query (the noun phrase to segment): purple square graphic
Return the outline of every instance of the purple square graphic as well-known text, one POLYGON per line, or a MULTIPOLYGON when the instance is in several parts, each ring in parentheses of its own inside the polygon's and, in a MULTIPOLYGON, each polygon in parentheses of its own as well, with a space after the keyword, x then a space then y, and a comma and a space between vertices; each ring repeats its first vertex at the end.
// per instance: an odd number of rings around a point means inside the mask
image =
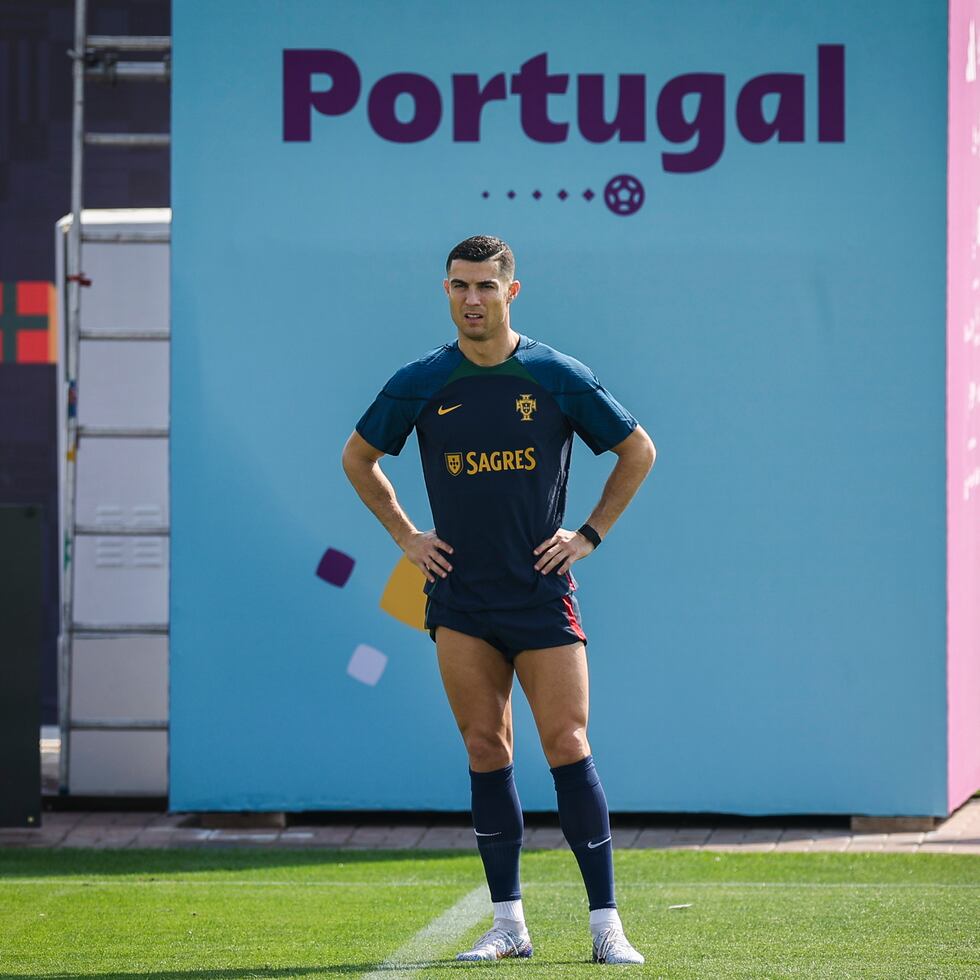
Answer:
POLYGON ((332 548, 328 548, 321 559, 316 571, 317 576, 329 583, 338 587, 344 587, 353 570, 355 562, 353 558, 342 552, 332 548))

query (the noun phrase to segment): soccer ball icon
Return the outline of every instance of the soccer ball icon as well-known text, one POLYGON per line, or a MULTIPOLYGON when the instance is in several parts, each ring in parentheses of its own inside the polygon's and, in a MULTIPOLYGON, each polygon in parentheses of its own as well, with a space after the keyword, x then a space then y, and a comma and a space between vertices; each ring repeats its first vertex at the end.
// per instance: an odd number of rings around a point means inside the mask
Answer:
POLYGON ((645 192, 642 183, 634 176, 627 174, 620 174, 610 179, 604 190, 604 199, 607 206, 614 214, 625 216, 631 215, 637 212, 643 204, 645 197, 645 192))

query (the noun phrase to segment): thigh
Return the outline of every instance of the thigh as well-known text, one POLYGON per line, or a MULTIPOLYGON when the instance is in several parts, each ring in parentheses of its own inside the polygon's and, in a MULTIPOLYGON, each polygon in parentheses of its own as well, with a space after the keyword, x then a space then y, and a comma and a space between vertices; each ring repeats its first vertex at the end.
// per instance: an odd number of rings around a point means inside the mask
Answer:
POLYGON ((514 669, 498 649, 483 640, 440 625, 434 630, 439 667, 445 691, 458 726, 465 739, 472 734, 488 736, 498 733, 513 751, 511 697, 514 669))
POLYGON ((526 650, 517 655, 514 664, 521 686, 527 697, 543 744, 548 745, 579 732, 584 740, 588 721, 589 707, 589 682, 585 643, 577 642, 557 647, 526 650))

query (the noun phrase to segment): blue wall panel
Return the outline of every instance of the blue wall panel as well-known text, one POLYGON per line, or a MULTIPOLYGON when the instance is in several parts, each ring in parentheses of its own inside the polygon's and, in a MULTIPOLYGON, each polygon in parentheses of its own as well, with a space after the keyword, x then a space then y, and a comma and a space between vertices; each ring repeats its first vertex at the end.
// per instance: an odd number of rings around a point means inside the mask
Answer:
MULTIPOLYGON (((602 549, 575 567, 593 671, 592 742, 613 809, 744 812, 945 813, 944 393, 946 13, 943 5, 902 2, 884 18, 875 4, 677 4, 495 3, 484 18, 453 4, 174 3, 171 805, 176 809, 467 808, 466 759, 441 689, 430 639, 382 612, 378 599, 400 553, 347 484, 339 453, 356 420, 395 368, 455 336, 440 284, 445 253, 468 234, 496 233, 513 244, 523 289, 513 309, 515 329, 583 359, 652 434, 660 453, 653 474, 602 549), (487 105, 479 143, 453 140, 452 74, 511 75, 544 51, 551 72, 573 75, 568 94, 549 97, 550 118, 572 123, 564 142, 538 143, 523 132, 517 95, 487 105), (661 154, 691 149, 671 144, 657 128, 657 96, 671 79, 694 71, 725 76, 725 147, 718 162, 697 173, 666 173, 661 154), (358 103, 344 116, 314 115, 309 142, 283 140, 283 50, 332 48, 355 60, 363 85, 358 103), (646 75, 646 139, 589 143, 576 129, 575 74, 605 74, 609 99, 621 72, 646 75), (426 75, 442 94, 442 122, 431 137, 411 144, 388 141, 371 129, 365 104, 377 80, 396 71, 426 75), (804 141, 749 143, 736 127, 736 97, 748 79, 771 71, 804 75, 804 141), (846 135, 842 142, 818 141, 817 56, 819 44, 845 46, 846 135), (602 203, 605 182, 623 172, 641 180, 646 199, 635 215, 617 216, 602 203), (349 677, 345 668, 359 643, 384 652, 388 665, 373 687, 349 677), (354 557, 354 573, 340 589, 313 574, 327 546, 354 557)), ((552 809, 554 792, 524 703, 517 709, 519 789, 527 809, 552 809)), ((576 445, 566 525, 584 521, 614 460, 576 445)), ((400 456, 382 461, 407 511, 420 526, 430 521, 414 436, 400 456)))

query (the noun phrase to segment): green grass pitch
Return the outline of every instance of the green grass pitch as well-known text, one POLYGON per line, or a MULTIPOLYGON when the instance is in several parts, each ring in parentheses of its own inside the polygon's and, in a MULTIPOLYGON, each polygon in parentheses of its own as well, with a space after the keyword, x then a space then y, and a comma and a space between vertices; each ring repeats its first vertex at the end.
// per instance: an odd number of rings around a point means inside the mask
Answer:
POLYGON ((536 954, 532 960, 470 965, 453 963, 452 956, 490 924, 473 892, 483 884, 482 868, 475 852, 298 851, 242 849, 128 850, 0 849, 0 978, 81 977, 164 980, 237 980, 241 978, 386 977, 459 978, 464 970, 498 970, 503 977, 576 978, 624 971, 631 976, 725 980, 732 978, 980 978, 980 855, 778 854, 698 851, 621 851, 616 854, 618 898, 628 935, 648 959, 642 968, 591 965, 584 894, 572 854, 566 851, 531 851, 523 854, 524 901, 536 954), (420 955, 417 934, 428 927, 435 936, 420 955))

